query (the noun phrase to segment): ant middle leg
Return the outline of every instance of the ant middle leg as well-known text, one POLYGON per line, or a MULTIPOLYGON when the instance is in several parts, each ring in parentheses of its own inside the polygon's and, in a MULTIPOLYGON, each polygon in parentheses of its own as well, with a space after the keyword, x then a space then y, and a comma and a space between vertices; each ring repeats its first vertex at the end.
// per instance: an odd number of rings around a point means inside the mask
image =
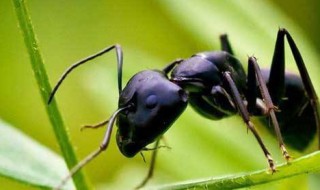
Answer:
POLYGON ((253 123, 250 120, 249 112, 245 106, 245 105, 237 88, 229 72, 223 72, 223 76, 227 83, 230 88, 233 99, 238 109, 240 115, 250 131, 251 131, 258 142, 264 154, 267 159, 269 166, 270 169, 272 173, 276 172, 276 168, 273 160, 270 153, 269 152, 255 128, 253 123))
POLYGON ((285 147, 281 133, 278 121, 276 117, 275 111, 279 109, 274 105, 269 92, 266 84, 262 76, 262 74, 256 59, 255 57, 250 57, 248 61, 248 85, 247 83, 248 89, 247 97, 248 103, 248 109, 251 111, 257 109, 256 106, 257 95, 256 88, 257 84, 259 86, 259 90, 265 105, 264 112, 264 113, 270 117, 277 137, 279 144, 281 150, 284 157, 288 162, 290 158, 290 156, 285 147))

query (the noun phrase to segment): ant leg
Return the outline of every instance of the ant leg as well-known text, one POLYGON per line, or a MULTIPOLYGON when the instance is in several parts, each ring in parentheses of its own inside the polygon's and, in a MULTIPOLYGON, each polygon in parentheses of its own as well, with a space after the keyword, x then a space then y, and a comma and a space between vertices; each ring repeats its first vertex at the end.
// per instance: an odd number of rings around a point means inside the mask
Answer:
POLYGON ((270 72, 267 87, 268 85, 269 92, 275 105, 279 105, 279 103, 284 95, 285 91, 285 67, 284 46, 284 34, 280 29, 277 35, 277 38, 274 51, 270 72))
POLYGON ((102 127, 108 123, 109 122, 109 118, 108 120, 106 120, 94 125, 85 125, 80 128, 81 131, 88 128, 92 129, 96 129, 102 127))
POLYGON ((272 173, 274 173, 276 170, 272 157, 268 150, 265 146, 261 138, 255 128, 253 123, 250 120, 250 118, 249 113, 244 104, 240 94, 229 72, 223 72, 223 75, 226 81, 229 86, 232 93, 231 93, 239 112, 243 120, 246 124, 249 130, 252 132, 259 144, 264 153, 264 154, 268 161, 269 167, 272 173))
POLYGON ((247 109, 249 112, 249 113, 253 114, 253 115, 259 111, 260 111, 258 107, 257 106, 257 96, 258 98, 257 89, 257 85, 256 76, 253 69, 249 69, 251 68, 249 64, 248 66, 247 83, 247 91, 245 95, 248 103, 247 105, 247 109))
POLYGON ((269 91, 271 95, 273 102, 277 105, 279 101, 280 101, 284 94, 285 61, 284 54, 284 37, 286 36, 292 53, 299 71, 302 81, 308 97, 310 99, 310 103, 313 109, 316 122, 317 130, 318 128, 319 150, 320 148, 320 108, 318 98, 311 80, 302 57, 293 39, 290 34, 286 29, 283 28, 278 31, 272 63, 268 84, 269 91))
POLYGON ((310 100, 310 103, 313 108, 314 114, 316 120, 316 124, 318 131, 318 141, 319 139, 318 145, 318 149, 320 149, 320 107, 318 98, 311 80, 302 57, 293 39, 287 30, 283 29, 281 31, 286 34, 287 39, 291 50, 293 55, 300 74, 303 83, 308 96, 310 100))
MULTIPOLYGON (((258 83, 259 89, 265 105, 266 107, 266 114, 269 115, 273 124, 274 128, 279 144, 281 150, 284 157, 287 161, 291 158, 287 151, 284 144, 279 125, 275 114, 275 110, 277 110, 277 107, 273 105, 273 103, 267 87, 265 82, 262 76, 261 71, 255 57, 250 57, 248 61, 248 79, 256 81, 253 83, 258 83)), ((256 88, 256 86, 248 86, 248 88, 256 88)))
POLYGON ((172 149, 171 148, 168 143, 165 137, 166 136, 162 136, 161 138, 162 142, 164 145, 164 147, 167 147, 168 149, 172 149))
POLYGON ((219 36, 221 37, 220 38, 221 50, 224 51, 225 51, 232 55, 234 55, 232 48, 228 39, 228 38, 227 34, 223 34, 219 36))
POLYGON ((151 158, 151 161, 149 169, 147 175, 143 180, 135 189, 139 189, 146 185, 147 182, 152 178, 155 166, 157 153, 159 148, 159 144, 161 137, 160 138, 159 137, 155 143, 154 148, 152 148, 153 150, 151 158))
POLYGON ((183 59, 176 59, 176 60, 171 63, 170 63, 161 70, 166 74, 168 74, 175 66, 183 61, 183 59))
POLYGON ((120 45, 116 44, 106 48, 92 55, 77 62, 70 66, 60 78, 56 85, 54 87, 52 91, 49 96, 48 103, 49 105, 52 100, 55 94, 60 86, 64 80, 68 75, 72 71, 79 66, 87 62, 108 52, 113 49, 116 49, 117 60, 118 80, 118 86, 119 94, 121 93, 122 89, 122 74, 123 56, 122 49, 120 45))

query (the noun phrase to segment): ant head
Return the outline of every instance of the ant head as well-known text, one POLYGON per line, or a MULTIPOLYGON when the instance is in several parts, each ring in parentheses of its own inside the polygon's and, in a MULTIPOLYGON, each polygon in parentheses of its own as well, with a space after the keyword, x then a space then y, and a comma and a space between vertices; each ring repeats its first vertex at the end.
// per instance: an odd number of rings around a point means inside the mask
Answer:
POLYGON ((119 104, 119 108, 131 105, 130 108, 125 111, 120 113, 118 117, 118 122, 117 143, 122 154, 128 157, 132 157, 163 134, 173 123, 182 112, 183 112, 187 105, 187 94, 181 87, 169 81, 165 74, 159 71, 147 70, 138 73, 132 77, 120 95, 119 104))

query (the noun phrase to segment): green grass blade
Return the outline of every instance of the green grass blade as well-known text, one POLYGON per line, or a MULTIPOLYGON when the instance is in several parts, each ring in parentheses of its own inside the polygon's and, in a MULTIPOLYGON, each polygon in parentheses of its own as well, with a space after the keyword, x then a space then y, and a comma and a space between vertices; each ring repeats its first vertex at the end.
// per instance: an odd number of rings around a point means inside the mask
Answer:
MULTIPOLYGON (((60 181, 62 177, 68 173, 68 171, 64 162, 58 155, 46 147, 27 136, 8 124, 0 120, 0 176, 7 177, 26 184, 44 189, 50 189, 56 185, 60 181), (12 138, 12 137, 14 137, 14 142, 12 138)), ((65 189, 75 189, 71 182, 66 185, 65 189)))
POLYGON ((192 189, 233 189, 252 186, 271 182, 291 177, 298 175, 305 174, 315 173, 320 171, 320 165, 318 164, 320 161, 320 152, 318 151, 297 159, 291 162, 291 164, 283 164, 277 167, 278 171, 272 175, 265 170, 261 170, 248 173, 227 176, 225 177, 205 179, 195 180, 187 182, 183 182, 175 184, 163 186, 155 189, 165 190, 192 189))
MULTIPOLYGON (((24 38, 25 44, 31 60, 31 63, 34 74, 39 87, 40 92, 53 128, 61 150, 64 157, 69 168, 77 164, 77 159, 69 138, 64 124, 62 118, 55 101, 48 105, 47 104, 48 97, 51 91, 51 89, 41 56, 36 38, 34 33, 33 28, 29 14, 24 0, 13 0, 20 27, 24 38)), ((85 178, 81 171, 74 176, 74 180, 75 186, 79 189, 83 190, 88 189, 88 185, 85 180, 85 178)))

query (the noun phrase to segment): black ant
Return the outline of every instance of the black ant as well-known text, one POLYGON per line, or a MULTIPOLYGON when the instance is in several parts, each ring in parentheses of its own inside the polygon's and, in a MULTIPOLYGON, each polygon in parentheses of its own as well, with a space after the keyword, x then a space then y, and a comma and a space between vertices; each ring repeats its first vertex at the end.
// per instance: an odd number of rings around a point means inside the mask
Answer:
POLYGON ((139 72, 131 78, 124 89, 122 89, 122 72, 123 54, 120 45, 114 45, 103 50, 72 65, 62 76, 53 90, 48 101, 50 103, 62 82, 71 71, 82 64, 114 49, 116 50, 118 66, 118 83, 119 97, 118 108, 107 121, 91 126, 85 126, 85 128, 97 128, 108 124, 105 136, 99 148, 88 156, 71 170, 69 175, 62 181, 58 188, 60 188, 80 169, 103 151, 107 149, 114 124, 117 119, 118 130, 116 136, 117 145, 124 156, 131 157, 142 151, 147 150, 146 146, 156 141, 148 175, 138 187, 143 187, 152 176, 159 142, 162 136, 186 108, 188 102, 200 114, 208 119, 217 120, 239 113, 247 127, 252 132, 259 144, 268 162, 269 168, 272 173, 276 171, 276 167, 272 158, 250 119, 250 116, 264 116, 270 118, 283 155, 288 163, 290 156, 286 149, 282 136, 286 137, 286 143, 297 149, 302 150, 310 143, 320 125, 320 115, 318 99, 301 55, 292 37, 286 29, 280 29, 278 33, 272 63, 270 70, 260 70, 259 66, 255 57, 248 57, 248 74, 246 75, 241 63, 235 58, 231 47, 226 35, 220 37, 222 51, 212 51, 198 53, 187 59, 179 59, 171 63, 162 70, 147 70, 139 72), (301 76, 285 73, 284 42, 286 37, 301 76))

